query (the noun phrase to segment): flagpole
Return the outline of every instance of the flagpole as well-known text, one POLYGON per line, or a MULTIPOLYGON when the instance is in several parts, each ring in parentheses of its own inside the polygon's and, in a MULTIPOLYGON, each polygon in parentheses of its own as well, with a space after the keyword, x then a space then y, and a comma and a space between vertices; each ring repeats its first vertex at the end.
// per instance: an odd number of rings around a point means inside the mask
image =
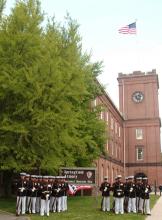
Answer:
MULTIPOLYGON (((137 28, 136 29, 136 64, 138 69, 136 70, 140 70, 141 68, 141 62, 139 50, 139 44, 138 39, 137 28)), ((136 25, 137 23, 137 21, 139 20, 135 19, 136 25)), ((137 27, 137 25, 135 26, 137 27)))
POLYGON ((124 121, 123 126, 123 144, 124 152, 122 153, 124 153, 123 157, 124 167, 124 179, 126 175, 125 172, 125 110, 124 105, 125 97, 125 93, 124 88, 125 90, 124 85, 124 80, 122 80, 122 86, 123 100, 123 110, 122 108, 124 121))

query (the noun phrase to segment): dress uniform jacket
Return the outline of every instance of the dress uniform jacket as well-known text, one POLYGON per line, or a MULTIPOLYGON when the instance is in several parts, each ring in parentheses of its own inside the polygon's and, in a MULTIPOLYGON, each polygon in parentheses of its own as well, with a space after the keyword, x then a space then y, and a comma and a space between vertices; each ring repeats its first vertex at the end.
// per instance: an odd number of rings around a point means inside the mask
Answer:
POLYGON ((69 189, 68 183, 66 182, 62 184, 63 196, 67 196, 67 192, 69 189))
POLYGON ((136 184, 131 182, 132 183, 128 183, 128 194, 129 192, 128 197, 131 198, 135 198, 136 196, 136 184))
POLYGON ((60 197, 63 196, 63 187, 61 183, 58 183, 57 186, 56 193, 56 197, 60 197))
POLYGON ((31 197, 37 197, 38 186, 37 183, 33 183, 30 189, 30 193, 31 197))
POLYGON ((57 192, 58 184, 54 182, 52 186, 52 189, 51 196, 56 197, 57 196, 57 192))
POLYGON ((31 181, 27 181, 26 188, 26 195, 27 197, 31 197, 31 193, 32 183, 31 181))
POLYGON ((142 184, 141 189, 141 198, 144 199, 149 199, 149 195, 152 190, 151 191, 151 186, 150 185, 146 183, 147 184, 142 184))
POLYGON ((52 189, 51 185, 47 184, 48 185, 44 185, 41 192, 41 199, 45 200, 49 200, 50 198, 50 194, 51 196, 52 189))
POLYGON ((37 183, 37 197, 41 197, 43 186, 41 183, 37 183))
POLYGON ((16 184, 17 190, 17 196, 23 197, 21 196, 26 196, 27 191, 27 187, 26 189, 27 185, 26 181, 20 181, 16 184))
POLYGON ((124 196, 124 183, 122 182, 115 182, 113 185, 113 187, 114 197, 119 198, 125 197, 124 196))
POLYGON ((110 194, 111 187, 110 183, 106 182, 104 182, 101 184, 100 191, 102 192, 102 196, 106 197, 111 195, 110 194))

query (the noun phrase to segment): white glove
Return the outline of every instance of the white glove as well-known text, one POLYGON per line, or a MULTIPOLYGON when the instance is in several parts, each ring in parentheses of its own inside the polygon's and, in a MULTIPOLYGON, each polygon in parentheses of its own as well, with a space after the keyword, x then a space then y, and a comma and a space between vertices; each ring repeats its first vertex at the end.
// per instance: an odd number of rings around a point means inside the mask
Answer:
POLYGON ((19 189, 21 190, 19 191, 23 192, 25 188, 23 187, 19 189))
POLYGON ((134 191, 133 190, 133 188, 130 188, 130 192, 134 191))
POLYGON ((107 187, 105 187, 104 190, 104 192, 107 191, 107 187))

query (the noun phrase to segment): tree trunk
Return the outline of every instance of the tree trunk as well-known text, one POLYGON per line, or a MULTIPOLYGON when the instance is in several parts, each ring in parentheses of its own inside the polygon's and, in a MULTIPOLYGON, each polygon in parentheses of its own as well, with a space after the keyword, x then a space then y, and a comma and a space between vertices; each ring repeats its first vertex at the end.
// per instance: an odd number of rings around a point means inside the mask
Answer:
POLYGON ((2 174, 2 189, 1 196, 8 197, 10 197, 12 194, 12 190, 13 176, 13 172, 10 170, 6 170, 8 171, 3 171, 2 174))

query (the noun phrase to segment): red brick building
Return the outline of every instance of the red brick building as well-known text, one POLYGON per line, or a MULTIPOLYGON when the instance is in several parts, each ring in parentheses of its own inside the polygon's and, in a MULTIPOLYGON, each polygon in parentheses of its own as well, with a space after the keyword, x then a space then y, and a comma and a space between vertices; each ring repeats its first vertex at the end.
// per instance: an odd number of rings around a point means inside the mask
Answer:
POLYGON ((96 161, 97 171, 97 179, 99 186, 105 175, 109 177, 109 181, 113 183, 115 175, 120 174, 124 177, 128 175, 141 176, 148 176, 150 183, 154 184, 156 180, 157 185, 162 184, 162 167, 161 156, 160 133, 161 122, 159 115, 158 92, 159 85, 158 76, 155 69, 151 72, 145 73, 138 71, 131 74, 124 74, 120 73, 118 77, 119 87, 119 111, 109 96, 106 92, 95 100, 94 104, 96 105, 100 104, 104 106, 104 110, 101 114, 101 119, 106 121, 107 125, 107 142, 105 147, 106 149, 107 155, 100 158, 96 161))

